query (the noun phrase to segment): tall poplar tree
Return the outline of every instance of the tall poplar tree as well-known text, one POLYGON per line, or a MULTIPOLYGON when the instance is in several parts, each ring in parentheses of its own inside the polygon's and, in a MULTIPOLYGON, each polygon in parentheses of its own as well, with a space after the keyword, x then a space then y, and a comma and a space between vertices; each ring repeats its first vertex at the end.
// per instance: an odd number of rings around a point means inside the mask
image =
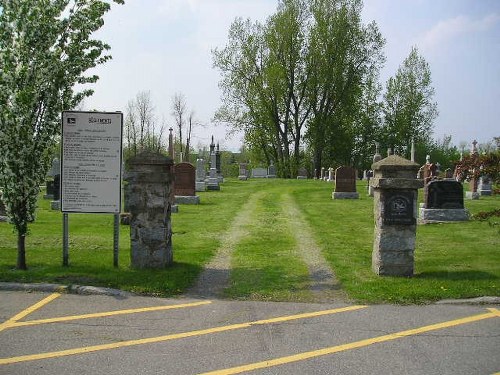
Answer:
POLYGON ((419 144, 426 144, 430 142, 433 128, 433 121, 438 115, 437 104, 434 100, 434 89, 432 85, 430 66, 419 53, 417 48, 413 47, 409 55, 399 67, 394 77, 389 78, 386 85, 386 92, 384 96, 383 111, 384 122, 382 132, 382 143, 400 153, 408 149, 412 139, 419 144))
MULTIPOLYGON (((109 60, 111 56, 104 53, 110 48, 106 43, 92 38, 92 34, 104 25, 103 16, 110 8, 110 1, 88 0, 0 0, 0 184, 8 216, 18 235, 18 251, 17 268, 26 270, 25 240, 28 230, 28 224, 34 220, 39 187, 43 182, 50 164, 50 151, 60 130, 60 112, 74 108, 83 98, 93 93, 88 89, 77 92, 74 86, 97 82, 97 75, 85 75, 86 71, 109 60)), ((123 0, 112 0, 113 2, 123 4, 123 0)))

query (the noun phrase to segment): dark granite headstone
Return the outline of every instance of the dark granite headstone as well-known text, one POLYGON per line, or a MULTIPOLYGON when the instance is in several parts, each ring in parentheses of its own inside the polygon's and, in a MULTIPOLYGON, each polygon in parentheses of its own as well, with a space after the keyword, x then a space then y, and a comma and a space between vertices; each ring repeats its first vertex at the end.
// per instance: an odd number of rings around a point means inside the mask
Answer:
POLYGON ((175 179, 174 190, 176 196, 195 196, 195 189, 196 171, 194 165, 184 162, 174 165, 174 173, 175 179))
POLYGON ((425 208, 430 209, 463 209, 464 205, 463 188, 461 182, 446 180, 435 180, 428 183, 425 188, 427 191, 425 204, 425 208))
POLYGON ((338 167, 335 172, 335 192, 356 192, 356 171, 353 167, 344 166, 342 167, 338 167))
POLYGON ((54 179, 53 184, 54 182, 53 189, 53 196, 54 201, 59 201, 60 199, 60 174, 58 174, 54 176, 54 179))

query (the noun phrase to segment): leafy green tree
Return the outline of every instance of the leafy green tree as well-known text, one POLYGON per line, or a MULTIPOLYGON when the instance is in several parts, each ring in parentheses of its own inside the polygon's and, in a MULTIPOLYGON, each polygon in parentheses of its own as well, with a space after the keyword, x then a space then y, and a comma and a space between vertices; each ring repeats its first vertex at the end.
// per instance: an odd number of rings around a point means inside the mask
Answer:
POLYGON ((432 85, 430 66, 419 53, 417 48, 413 47, 409 55, 398 69, 394 77, 389 78, 386 85, 383 110, 384 120, 381 143, 385 148, 390 147, 399 153, 409 153, 411 140, 425 144, 430 142, 433 128, 433 121, 438 115, 437 104, 434 100, 434 89, 432 85))
MULTIPOLYGON (((101 41, 92 38, 92 34, 104 24, 103 16, 110 8, 109 2, 93 0, 0 0, 0 151, 0 185, 9 218, 18 235, 18 253, 17 268, 26 270, 25 239, 28 232, 28 224, 34 220, 39 186, 43 182, 50 164, 50 151, 60 130, 60 111, 73 108, 85 97, 91 95, 92 91, 87 89, 76 93, 74 86, 96 82, 97 76, 84 74, 87 70, 112 58, 104 52, 111 47, 101 41)), ((112 0, 116 3, 123 3, 123 0, 112 0)))
POLYGON ((365 143, 364 135, 359 136, 358 131, 364 128, 376 118, 368 107, 372 106, 373 97, 377 97, 377 82, 378 72, 384 60, 382 49, 385 42, 374 22, 364 26, 361 20, 362 2, 357 0, 319 0, 311 2, 313 20, 310 35, 310 45, 308 59, 311 80, 307 100, 311 105, 311 114, 306 137, 313 152, 314 168, 319 170, 324 163, 323 157, 329 165, 353 163, 352 156, 357 144, 358 148, 365 143), (357 122, 357 113, 364 113, 365 119, 357 122), (375 93, 364 93, 365 89, 375 91, 375 93), (372 118, 369 122, 366 115, 372 118))
POLYGON ((347 139, 350 145, 342 155, 350 157, 354 143, 353 118, 352 112, 368 75, 378 68, 383 59, 381 50, 384 42, 374 23, 364 26, 361 22, 361 0, 280 0, 276 12, 263 24, 236 19, 230 27, 227 47, 213 51, 214 64, 221 72, 222 78, 220 85, 223 91, 223 105, 216 114, 216 120, 227 123, 245 132, 245 140, 250 149, 258 151, 269 162, 274 160, 280 177, 290 177, 295 175, 299 165, 305 165, 302 151, 305 139, 313 153, 316 166, 320 166, 325 152, 331 152, 333 145, 345 145, 347 139))

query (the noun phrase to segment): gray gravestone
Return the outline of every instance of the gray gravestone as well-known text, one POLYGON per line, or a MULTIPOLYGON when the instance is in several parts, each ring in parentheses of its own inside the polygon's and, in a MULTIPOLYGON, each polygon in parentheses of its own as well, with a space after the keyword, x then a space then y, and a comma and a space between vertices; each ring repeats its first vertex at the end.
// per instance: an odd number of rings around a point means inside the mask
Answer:
POLYGON ((326 181, 330 182, 334 182, 335 180, 335 172, 334 168, 330 167, 328 170, 328 180, 326 181))
POLYGON ((427 190, 425 197, 424 207, 420 207, 419 216, 420 221, 424 223, 429 222, 441 222, 464 221, 469 220, 469 213, 464 207, 463 187, 460 182, 449 180, 435 180, 430 182, 423 188, 427 190))
POLYGON ((240 163, 239 166, 239 174, 238 179, 244 181, 246 181, 248 177, 248 169, 247 171, 248 164, 246 163, 240 163))
POLYGON ((217 175, 216 164, 216 155, 214 150, 213 149, 213 136, 212 138, 211 151, 210 158, 211 156, 210 165, 209 177, 207 183, 207 190, 212 191, 216 191, 220 190, 219 179, 217 175))
POLYGON ((335 174, 335 189, 332 195, 332 199, 359 199, 359 194, 356 190, 356 171, 353 167, 344 166, 336 169, 335 174))
POLYGON ((195 191, 199 192, 200 191, 205 191, 207 190, 206 181, 205 182, 206 177, 205 164, 204 160, 200 158, 197 159, 196 168, 196 176, 195 187, 195 191))
POLYGON ((276 178, 276 168, 272 163, 268 168, 267 174, 267 178, 276 178))
POLYGON ((171 218, 173 170, 173 159, 158 154, 146 152, 137 155, 129 160, 129 169, 125 176, 128 201, 128 207, 130 211, 131 267, 136 268, 164 268, 171 264, 173 260, 171 218))
POLYGON ((194 166, 191 163, 184 162, 174 165, 174 179, 175 183, 174 185, 175 203, 180 204, 199 204, 200 200, 199 196, 196 196, 195 190, 196 171, 194 166))
POLYGON ((297 179, 307 179, 308 177, 307 169, 303 167, 302 167, 298 169, 297 179))
POLYGON ((418 188, 423 187, 423 181, 415 178, 419 168, 417 164, 396 155, 392 155, 371 165, 375 176, 370 180, 374 190, 374 216, 375 220, 374 241, 372 256, 372 270, 379 275, 400 276, 412 276, 414 271, 414 255, 416 235, 416 224, 418 188))
POLYGON ((478 187, 478 193, 482 196, 491 196, 492 194, 492 182, 490 177, 488 176, 481 176, 479 180, 478 187))
POLYGON ((267 170, 264 168, 253 168, 252 171, 252 178, 266 178, 267 176, 267 170))

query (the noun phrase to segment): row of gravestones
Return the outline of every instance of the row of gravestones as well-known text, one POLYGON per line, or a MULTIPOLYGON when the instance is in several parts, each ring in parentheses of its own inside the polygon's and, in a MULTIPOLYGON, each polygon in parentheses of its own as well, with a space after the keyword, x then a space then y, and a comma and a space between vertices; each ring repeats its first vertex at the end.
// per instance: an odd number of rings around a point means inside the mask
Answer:
POLYGON ((277 178, 276 171, 276 167, 272 164, 267 168, 252 168, 250 171, 247 163, 239 163, 239 172, 238 179, 245 182, 249 178, 277 178))

